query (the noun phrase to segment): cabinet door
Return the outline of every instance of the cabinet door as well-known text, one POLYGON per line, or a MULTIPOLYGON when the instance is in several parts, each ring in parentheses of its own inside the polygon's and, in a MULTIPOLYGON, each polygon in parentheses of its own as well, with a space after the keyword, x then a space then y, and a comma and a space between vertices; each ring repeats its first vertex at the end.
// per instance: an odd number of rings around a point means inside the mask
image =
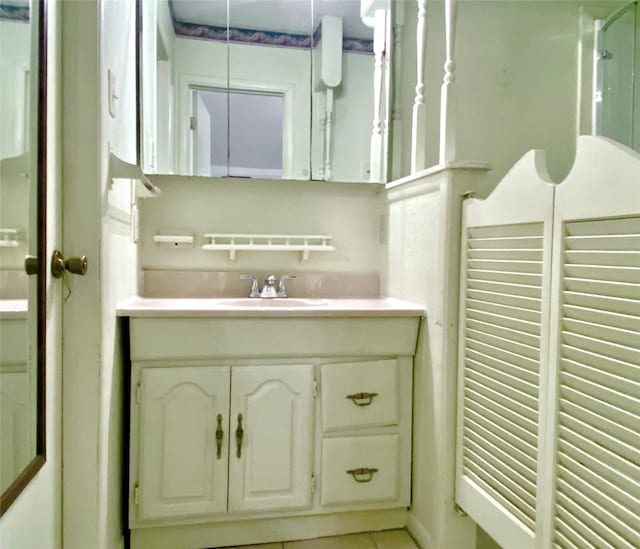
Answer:
POLYGON ((234 438, 230 452, 229 477, 229 511, 268 511, 301 509, 311 506, 311 490, 313 426, 313 365, 241 366, 234 368, 232 374, 231 409, 231 426, 234 438), (240 446, 234 436, 240 413, 242 417, 243 438, 240 446))
POLYGON ((138 458, 139 505, 137 518, 141 520, 206 515, 225 512, 227 495, 228 421, 230 368, 217 367, 178 367, 144 368, 141 373, 141 395, 139 407, 138 458), (219 414, 223 417, 220 426, 224 432, 221 451, 217 452, 216 432, 219 414))

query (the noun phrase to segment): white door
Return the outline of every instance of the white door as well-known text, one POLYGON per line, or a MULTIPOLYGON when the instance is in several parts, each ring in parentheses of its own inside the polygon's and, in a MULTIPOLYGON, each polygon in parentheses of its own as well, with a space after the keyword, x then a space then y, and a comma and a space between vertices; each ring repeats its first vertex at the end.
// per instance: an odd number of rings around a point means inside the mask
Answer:
POLYGON ((232 374, 231 409, 231 424, 232 436, 229 467, 229 512, 256 511, 276 511, 309 508, 311 501, 311 491, 313 424, 313 364, 299 365, 251 366, 234 368, 232 374), (239 427, 242 427, 242 436, 236 436, 239 427))
POLYGON ((211 166, 212 162, 211 155, 211 116, 199 93, 193 90, 193 115, 192 119, 193 151, 193 166, 195 175, 207 176, 211 176, 211 166))
POLYGON ((177 366, 173 367, 143 368, 140 380, 140 403, 138 407, 138 487, 139 495, 137 517, 141 520, 168 517, 209 515, 226 512, 227 488, 226 482, 228 447, 229 367, 195 367, 177 366), (222 438, 216 436, 222 429, 222 438))

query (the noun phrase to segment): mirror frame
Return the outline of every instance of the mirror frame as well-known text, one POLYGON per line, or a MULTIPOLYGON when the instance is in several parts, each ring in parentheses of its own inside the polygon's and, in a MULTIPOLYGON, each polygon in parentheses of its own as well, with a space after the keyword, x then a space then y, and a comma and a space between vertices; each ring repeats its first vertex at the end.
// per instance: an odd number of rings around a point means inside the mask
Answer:
POLYGON ((47 8, 47 0, 36 0, 33 5, 38 7, 38 52, 37 129, 36 146, 37 169, 36 167, 37 210, 36 231, 38 264, 36 302, 37 327, 36 344, 36 433, 35 456, 0 496, 0 515, 1 517, 43 466, 46 460, 46 311, 47 263, 46 259, 47 237, 46 217, 47 191, 46 177, 47 173, 47 8))

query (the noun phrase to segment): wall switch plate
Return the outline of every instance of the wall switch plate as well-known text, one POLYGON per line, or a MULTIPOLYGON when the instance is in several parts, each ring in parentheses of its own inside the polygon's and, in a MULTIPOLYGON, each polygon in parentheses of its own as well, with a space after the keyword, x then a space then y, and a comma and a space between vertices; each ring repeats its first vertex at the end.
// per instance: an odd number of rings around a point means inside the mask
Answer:
POLYGON ((111 117, 114 118, 116 117, 116 105, 118 97, 116 90, 116 74, 108 67, 107 78, 108 110, 111 117))

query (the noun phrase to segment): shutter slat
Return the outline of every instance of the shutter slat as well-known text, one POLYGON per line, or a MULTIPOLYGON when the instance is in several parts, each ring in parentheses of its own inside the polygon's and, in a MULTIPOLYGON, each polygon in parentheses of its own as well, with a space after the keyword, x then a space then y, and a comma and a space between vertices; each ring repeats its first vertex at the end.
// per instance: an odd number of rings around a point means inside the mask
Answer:
POLYGON ((618 297, 608 297, 600 295, 595 295, 587 293, 565 291, 563 294, 563 300, 565 304, 601 310, 607 312, 611 312, 630 315, 636 315, 638 311, 638 304, 637 300, 618 297))
POLYGON ((501 448, 512 455, 517 456, 525 463, 527 463, 535 472, 536 468, 536 453, 529 447, 521 443, 514 445, 512 442, 512 437, 505 431, 500 432, 500 428, 493 429, 499 433, 497 434, 472 418, 466 418, 469 425, 468 432, 472 432, 475 430, 494 444, 501 448), (524 446, 524 450, 519 447, 524 446))
POLYGON ((640 218, 635 216, 624 217, 608 218, 599 220, 595 219, 586 221, 568 223, 565 227, 566 234, 570 236, 592 236, 615 235, 624 235, 629 234, 634 235, 640 235, 640 218))
POLYGON ((588 351, 567 345, 564 345, 562 349, 564 357, 574 363, 584 364, 586 366, 592 368, 622 379, 634 380, 634 382, 640 379, 640 365, 635 365, 628 362, 617 360, 608 356, 588 351))
POLYGON ((557 520, 562 520, 564 524, 569 526, 578 538, 578 532, 580 539, 584 540, 584 545, 578 545, 579 549, 610 549, 610 545, 595 532, 584 525, 581 518, 576 517, 563 506, 556 502, 556 514, 557 520))
POLYGON ((493 249, 498 249, 505 248, 509 249, 518 248, 523 248, 540 249, 542 246, 542 237, 533 236, 529 237, 517 237, 478 238, 472 238, 468 239, 468 247, 472 249, 476 248, 493 249))
POLYGON ((537 362, 539 358, 539 349, 533 348, 524 344, 476 330, 471 329, 467 329, 467 342, 470 347, 507 361, 513 361, 517 364, 522 367, 531 369, 537 372, 537 362))
POLYGON ((630 394, 634 384, 637 388, 637 384, 630 382, 626 388, 626 392, 615 391, 601 384, 597 384, 565 371, 561 373, 561 380, 566 387, 576 391, 589 398, 600 415, 604 415, 606 409, 607 415, 611 413, 617 418, 621 417, 626 418, 632 423, 640 424, 640 415, 635 412, 640 412, 640 400, 630 394), (608 405, 603 408, 602 404, 608 405))
POLYGON ((520 438, 516 434, 500 425, 490 421, 482 414, 477 413, 475 409, 468 409, 468 417, 470 425, 476 428, 484 429, 485 432, 490 432, 495 437, 501 438, 511 446, 516 448, 533 459, 536 455, 535 446, 520 438))
POLYGON ((615 313, 611 311, 603 311, 596 309, 564 304, 562 310, 565 318, 570 319, 580 320, 591 323, 601 325, 638 332, 640 331, 640 317, 633 315, 615 313))
POLYGON ((509 386, 500 382, 473 369, 468 368, 469 380, 475 383, 471 387, 482 388, 481 391, 485 394, 489 393, 505 404, 511 405, 511 409, 515 412, 519 413, 525 417, 532 418, 536 416, 536 399, 509 386))
MULTIPOLYGON (((585 408, 590 409, 597 413, 606 417, 613 421, 623 423, 621 424, 631 429, 635 425, 637 426, 640 419, 638 415, 619 406, 615 406, 565 385, 561 387, 560 393, 561 401, 565 400, 579 405, 585 408)), ((567 375, 562 373, 562 379, 566 379, 567 375)))
POLYGON ((560 441, 558 443, 558 449, 565 450, 564 442, 568 442, 570 446, 579 450, 584 454, 590 455, 589 462, 593 464, 595 471, 607 467, 619 474, 628 477, 629 481, 640 482, 640 471, 638 466, 614 452, 598 444, 580 433, 571 430, 561 426, 559 430, 560 441))
POLYGON ((564 466, 564 469, 578 478, 583 479, 583 482, 604 494, 619 506, 624 508, 631 514, 640 515, 640 498, 632 495, 633 490, 623 490, 614 482, 610 481, 607 477, 617 480, 617 476, 609 471, 604 471, 605 475, 600 472, 595 472, 588 466, 588 462, 582 463, 572 457, 569 453, 563 451, 558 453, 558 462, 559 466, 564 466))
POLYGON ((467 288, 471 290, 478 290, 514 296, 519 296, 541 300, 541 289, 539 286, 535 286, 519 284, 513 284, 502 282, 472 279, 467 279, 467 288))
POLYGON ((532 532, 535 527, 535 522, 526 512, 515 506, 509 498, 512 494, 503 495, 504 489, 494 479, 482 474, 482 471, 470 470, 465 474, 492 498, 502 505, 506 511, 512 515, 532 532))
POLYGON ((619 282, 637 284, 640 280, 640 269, 633 267, 607 265, 605 266, 578 264, 565 265, 565 274, 572 278, 587 280, 619 282))
MULTIPOLYGON (((489 315, 483 315, 471 310, 468 312, 467 323, 468 330, 483 333, 492 336, 518 343, 529 348, 528 355, 537 355, 539 347, 539 337, 537 337, 522 331, 488 323, 478 319, 475 317, 486 317, 489 315)), ((517 321, 513 321, 514 327, 518 329, 517 321)))
POLYGON ((507 317, 518 320, 522 320, 539 324, 541 320, 541 315, 539 311, 520 307, 516 307, 498 303, 474 299, 469 296, 467 298, 467 305, 468 309, 473 310, 483 311, 504 317, 507 317))
POLYGON ((588 537, 590 537, 602 544, 601 547, 614 547, 617 549, 638 549, 615 532, 600 520, 596 513, 589 512, 587 508, 588 503, 582 498, 578 500, 584 505, 578 505, 575 500, 568 497, 561 491, 557 491, 557 502, 559 507, 568 510, 581 524, 580 531, 588 537))
POLYGON ((467 433, 464 439, 466 445, 476 449, 481 448, 487 454, 493 456, 495 460, 500 462, 505 467, 510 467, 519 475, 533 485, 537 484, 536 483, 535 462, 530 462, 528 467, 527 462, 518 460, 517 458, 478 436, 476 433, 467 433))
POLYGON ((481 361, 476 360, 469 356, 468 356, 466 360, 468 364, 485 375, 495 378, 503 383, 514 387, 514 388, 535 398, 538 398, 538 385, 512 374, 514 373, 520 373, 514 368, 506 372, 500 368, 495 368, 481 361))
POLYGON ((565 264, 603 265, 611 265, 637 267, 640 263, 640 251, 620 251, 616 252, 597 250, 569 250, 564 252, 565 264))
POLYGON ((491 328, 496 327, 510 330, 505 334, 513 335, 517 333, 527 336, 528 345, 539 347, 539 323, 523 320, 508 316, 493 313, 480 309, 470 307, 467 312, 467 320, 472 319, 479 321, 491 328))
POLYGON ((601 341, 625 346, 633 343, 633 341, 640 341, 640 333, 634 330, 622 329, 607 325, 598 324, 578 319, 574 319, 564 318, 564 326, 567 332, 572 332, 572 333, 592 338, 597 341, 601 341))
POLYGON ((526 441, 533 446, 535 446, 537 434, 536 432, 531 432, 518 426, 514 421, 509 421, 514 414, 509 414, 507 417, 501 416, 489 408, 483 406, 478 402, 470 398, 465 401, 465 403, 470 409, 478 415, 494 422, 507 431, 514 433, 514 435, 526 441))
POLYGON ((640 249, 640 235, 634 234, 615 234, 611 235, 575 236, 569 236, 565 237, 567 249, 574 250, 611 250, 632 251, 640 249))
POLYGON ((610 452, 604 452, 595 444, 585 444, 588 440, 583 437, 577 436, 572 440, 568 438, 559 441, 558 445, 559 453, 567 455, 592 470, 596 474, 616 486, 621 490, 630 495, 640 492, 640 475, 636 467, 634 471, 633 465, 610 452))
POLYGON ((592 506, 597 515, 611 528, 626 539, 640 546, 640 533, 632 531, 637 515, 622 506, 616 501, 598 490, 562 465, 558 469, 558 484, 560 491, 575 501, 581 501, 582 506, 589 508, 592 506))
POLYGON ((515 345, 506 340, 488 336, 480 332, 467 334, 474 337, 468 337, 466 341, 468 348, 506 363, 514 365, 524 370, 528 370, 532 373, 537 376, 537 361, 536 357, 525 356, 521 352, 526 352, 529 354, 538 354, 521 345, 515 345))
POLYGON ((530 434, 536 434, 538 426, 535 421, 520 414, 514 412, 514 410, 506 405, 499 402, 496 398, 490 397, 474 390, 471 386, 465 387, 465 397, 468 393, 469 400, 470 399, 487 409, 491 410, 512 422, 530 434))
POLYGON ((475 448, 481 448, 489 455, 493 456, 502 463, 510 467, 523 478, 533 485, 536 484, 535 462, 530 458, 524 457, 530 461, 519 460, 517 455, 511 454, 506 452, 494 445, 488 439, 483 439, 473 432, 467 432, 464 441, 471 446, 475 448))
POLYGON ((538 298, 534 298, 517 295, 479 290, 475 290, 468 288, 467 291, 467 298, 485 302, 504 305, 532 311, 533 311, 538 315, 541 307, 541 300, 538 298))
POLYGON ((493 460, 485 454, 483 455, 470 447, 465 449, 465 457, 469 466, 472 470, 477 467, 485 474, 490 476, 494 479, 510 493, 519 508, 526 508, 530 516, 535 516, 535 484, 529 486, 522 478, 516 475, 506 467, 498 467, 502 464, 493 460), (530 490, 524 489, 528 486, 530 490))
POLYGON ((533 274, 526 274, 518 272, 499 271, 495 271, 476 269, 469 269, 467 270, 469 281, 485 281, 506 283, 516 285, 540 287, 542 282, 541 275, 533 274))
POLYGON ((594 280, 577 278, 564 277, 565 287, 567 291, 613 297, 628 299, 640 299, 640 284, 635 284, 594 280))
POLYGON ((541 273, 541 261, 532 261, 524 259, 514 258, 488 259, 490 258, 469 258, 468 264, 470 273, 476 270, 492 272, 527 273, 541 273))
MULTIPOLYGON (((467 232, 469 240, 480 238, 499 239, 499 238, 512 239, 525 236, 530 236, 539 237, 542 233, 542 223, 536 222, 531 223, 522 223, 506 225, 497 225, 475 226, 468 227, 467 232)), ((532 247, 537 249, 541 248, 540 243, 532 247)))
POLYGON ((537 383, 537 378, 536 373, 528 369, 523 368, 513 363, 507 362, 490 356, 484 353, 479 352, 469 347, 468 347, 466 351, 467 358, 480 362, 500 371, 508 372, 531 384, 536 385, 537 383))
POLYGON ((559 517, 556 520, 556 527, 555 534, 556 542, 555 546, 570 549, 583 549, 590 546, 590 544, 572 528, 559 517))
POLYGON ((625 443, 605 433, 586 423, 561 412, 560 417, 562 421, 559 431, 562 433, 567 433, 578 434, 589 438, 593 443, 606 448, 631 464, 640 463, 640 447, 635 447, 625 443))
POLYGON ((617 422, 611 420, 606 417, 572 402, 566 400, 562 400, 562 409, 569 418, 582 418, 595 429, 612 436, 631 446, 638 444, 638 438, 640 435, 637 430, 631 429, 617 422))
POLYGON ((494 249, 490 248, 475 248, 468 250, 467 257, 471 260, 479 259, 484 260, 523 261, 532 261, 537 262, 542 261, 542 252, 540 249, 522 248, 515 248, 511 249, 507 248, 494 249))
POLYGON ((601 354, 621 361, 636 364, 640 364, 640 352, 632 347, 624 346, 569 332, 563 332, 563 344, 567 344, 571 346, 580 348, 597 354, 601 354))

